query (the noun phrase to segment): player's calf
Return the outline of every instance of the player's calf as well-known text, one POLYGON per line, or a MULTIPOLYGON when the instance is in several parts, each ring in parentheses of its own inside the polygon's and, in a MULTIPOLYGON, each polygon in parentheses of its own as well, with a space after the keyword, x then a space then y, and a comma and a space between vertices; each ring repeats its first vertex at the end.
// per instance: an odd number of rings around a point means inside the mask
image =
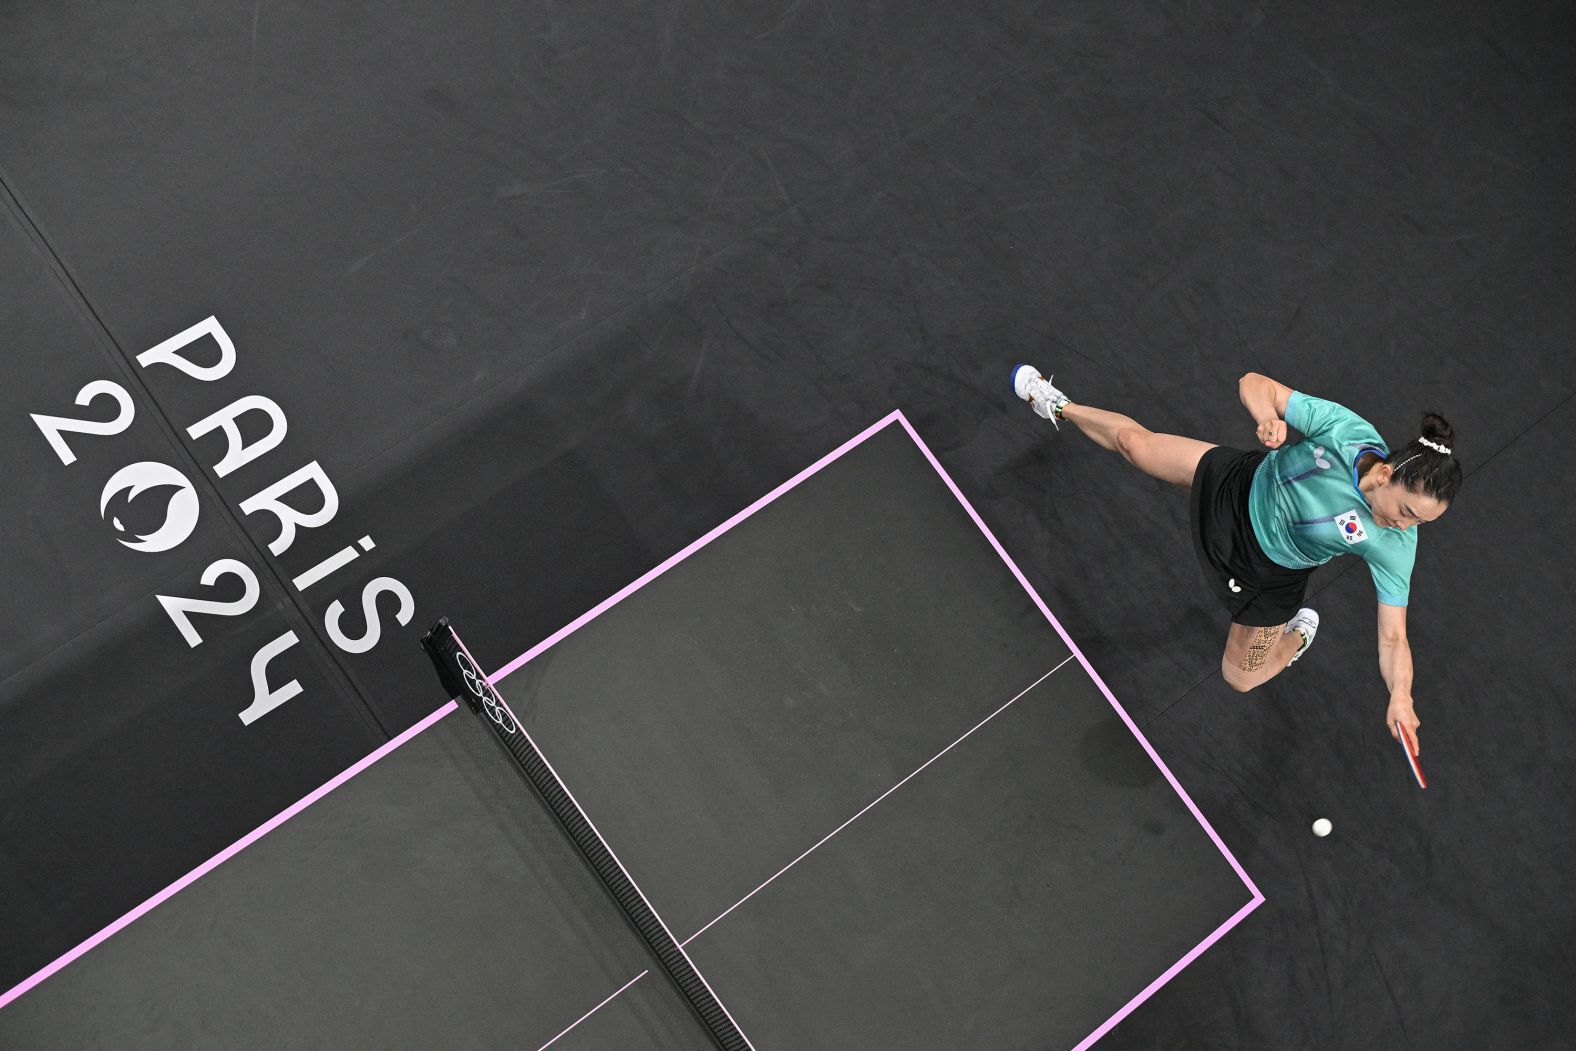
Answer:
POLYGON ((1319 621, 1317 613, 1310 608, 1302 608, 1286 625, 1257 627, 1234 624, 1222 662, 1222 677, 1237 692, 1248 692, 1273 678, 1301 656, 1312 643, 1319 621))
POLYGON ((1246 693, 1267 681, 1281 670, 1289 661, 1289 655, 1278 662, 1273 662, 1274 652, 1284 638, 1283 626, 1264 626, 1250 628, 1251 634, 1239 653, 1233 654, 1230 646, 1222 658, 1222 675, 1227 684, 1236 691, 1246 693))

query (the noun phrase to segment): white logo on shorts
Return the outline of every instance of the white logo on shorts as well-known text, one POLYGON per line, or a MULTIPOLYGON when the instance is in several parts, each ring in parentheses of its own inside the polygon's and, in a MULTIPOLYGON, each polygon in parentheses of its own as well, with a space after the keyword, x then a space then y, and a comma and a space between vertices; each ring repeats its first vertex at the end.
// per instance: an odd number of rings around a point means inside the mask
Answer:
POLYGON ((1231 578, 1228 582, 1228 586, 1232 592, 1239 593, 1242 591, 1242 587, 1238 585, 1234 578, 1231 578))

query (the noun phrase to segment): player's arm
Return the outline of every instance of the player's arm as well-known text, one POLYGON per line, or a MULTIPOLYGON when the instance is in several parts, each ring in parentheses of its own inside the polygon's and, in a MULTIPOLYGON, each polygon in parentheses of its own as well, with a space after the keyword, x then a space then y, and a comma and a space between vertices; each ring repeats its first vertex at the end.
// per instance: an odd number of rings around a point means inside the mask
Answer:
POLYGON ((1378 636, 1380 669, 1390 692, 1390 697, 1386 720, 1393 736, 1398 736, 1397 723, 1405 728, 1413 747, 1421 754, 1416 730, 1420 724, 1415 713, 1412 697, 1413 664, 1406 632, 1406 607, 1380 603, 1378 607, 1378 636))
POLYGON ((1257 425, 1257 436, 1260 442, 1270 448, 1276 448, 1283 444, 1286 438, 1286 425, 1284 421, 1288 400, 1293 392, 1290 388, 1262 374, 1250 372, 1239 378, 1239 396, 1242 403, 1252 416, 1257 425))

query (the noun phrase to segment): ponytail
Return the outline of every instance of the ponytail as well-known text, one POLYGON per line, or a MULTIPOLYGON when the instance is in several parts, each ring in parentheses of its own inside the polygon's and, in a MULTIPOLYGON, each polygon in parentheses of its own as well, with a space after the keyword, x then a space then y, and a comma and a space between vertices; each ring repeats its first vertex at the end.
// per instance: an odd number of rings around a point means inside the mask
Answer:
POLYGON ((1448 421, 1436 413, 1426 412, 1422 416, 1420 437, 1392 453, 1386 462, 1395 464, 1392 478, 1410 491, 1433 497, 1446 504, 1451 503, 1461 487, 1463 474, 1459 461, 1454 458, 1454 432, 1448 421))

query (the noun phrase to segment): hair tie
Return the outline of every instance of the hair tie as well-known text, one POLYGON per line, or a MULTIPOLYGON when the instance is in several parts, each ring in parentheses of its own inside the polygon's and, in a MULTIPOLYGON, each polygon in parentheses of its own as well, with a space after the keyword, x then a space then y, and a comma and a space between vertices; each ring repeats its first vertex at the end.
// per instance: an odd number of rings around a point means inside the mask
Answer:
POLYGON ((1423 436, 1418 439, 1421 444, 1430 448, 1442 454, 1448 455, 1452 452, 1450 448, 1442 444, 1434 442, 1423 436))

